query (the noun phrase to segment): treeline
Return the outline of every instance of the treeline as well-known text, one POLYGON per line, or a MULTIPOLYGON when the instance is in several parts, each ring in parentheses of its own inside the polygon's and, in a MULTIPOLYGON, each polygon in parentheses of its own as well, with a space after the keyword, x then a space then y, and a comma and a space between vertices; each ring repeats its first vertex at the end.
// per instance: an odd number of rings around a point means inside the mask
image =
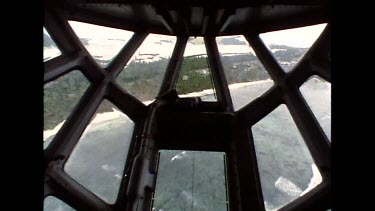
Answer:
MULTIPOLYGON (((51 129, 61 122, 66 119, 88 87, 90 82, 79 71, 74 71, 58 79, 45 85, 44 90, 44 130, 51 129)), ((145 62, 133 61, 124 68, 115 81, 124 88, 128 92, 142 101, 153 100, 158 94, 168 63, 169 59, 164 58, 159 60, 151 62, 145 62)), ((176 86, 176 89, 179 94, 184 94, 201 91, 207 89, 213 88, 212 77, 206 56, 192 56, 184 59, 176 86)), ((222 56, 222 63, 227 80, 229 84, 261 80, 269 78, 269 76, 259 61, 252 53, 230 56, 222 56)), ((292 48, 292 49, 279 53, 298 52, 292 48)), ((111 106, 105 106, 105 111, 111 111, 111 106)), ((295 58, 295 53, 291 57, 295 58)))
POLYGON ((221 58, 224 70, 228 84, 247 82, 262 80, 268 79, 269 77, 268 73, 260 62, 255 55, 250 53, 251 54, 245 54, 234 56, 223 56, 221 58))
POLYGON ((307 52, 308 48, 296 48, 288 46, 282 45, 270 45, 270 48, 273 49, 285 49, 283 50, 279 50, 274 52, 274 56, 278 61, 287 62, 293 61, 297 61, 307 52))
POLYGON ((83 74, 79 71, 75 70, 61 77, 54 81, 47 83, 44 87, 44 130, 52 129, 61 122, 67 118, 74 108, 90 84, 83 74))
POLYGON ((246 45, 246 42, 240 40, 235 38, 236 37, 230 37, 226 38, 221 38, 219 42, 219 44, 224 45, 246 45))
POLYGON ((142 101, 146 101, 154 99, 158 93, 168 64, 169 59, 162 58, 160 60, 152 62, 137 62, 133 61, 124 68, 115 81, 124 88, 128 92, 142 101))
POLYGON ((186 57, 184 60, 180 71, 179 78, 176 84, 176 89, 179 94, 185 94, 193 92, 201 91, 203 90, 212 88, 211 74, 208 69, 207 57, 202 56, 196 57, 186 57))

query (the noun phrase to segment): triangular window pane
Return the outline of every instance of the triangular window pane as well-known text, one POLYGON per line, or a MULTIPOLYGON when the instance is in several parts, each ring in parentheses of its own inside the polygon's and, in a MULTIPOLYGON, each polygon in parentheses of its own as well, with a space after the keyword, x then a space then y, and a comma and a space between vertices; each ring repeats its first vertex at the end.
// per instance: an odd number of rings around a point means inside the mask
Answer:
POLYGON ((49 145, 55 135, 59 130, 73 110, 87 89, 89 87, 90 83, 80 71, 74 70, 60 77, 59 78, 44 85, 44 134, 43 132, 44 148, 45 148, 49 145))
POLYGON ((265 206, 267 211, 279 209, 312 189, 321 183, 322 179, 321 175, 315 164, 315 163, 286 106, 282 104, 273 111, 257 123, 251 127, 253 135, 256 154, 258 163, 259 173, 265 206))
POLYGON ((52 196, 49 196, 44 199, 43 211, 73 211, 76 209, 74 209, 64 202, 57 198, 52 196))
POLYGON ((331 141, 331 84, 318 76, 314 75, 307 80, 300 88, 301 93, 307 102, 315 116, 321 127, 325 133, 329 141, 331 141))
POLYGON ((255 54, 254 51, 242 35, 236 36, 229 36, 217 37, 216 40, 221 58, 225 75, 229 86, 229 90, 232 98, 233 105, 235 110, 238 110, 247 104, 267 91, 274 84, 267 72, 255 54))
POLYGON ((201 37, 194 38, 190 37, 188 41, 185 49, 183 61, 177 82, 175 87, 180 97, 201 97, 202 101, 217 101, 211 71, 209 65, 204 39, 201 37))
POLYGON ((112 204, 116 201, 119 189, 123 176, 124 167, 133 133, 134 122, 130 119, 117 108, 107 100, 104 100, 99 107, 90 123, 87 127, 66 163, 64 168, 65 172, 78 182, 108 203, 112 204))
POLYGON ((109 64, 110 61, 114 58, 130 39, 134 33, 129 31, 113 28, 106 27, 97 25, 79 22, 73 21, 68 22, 84 46, 97 62, 100 66, 105 67, 109 64))
POLYGON ((320 35, 325 28, 326 24, 315 25, 285 30, 276 31, 260 34, 260 37, 263 41, 273 53, 276 59, 284 70, 285 72, 289 72, 302 58, 315 41, 320 35))
POLYGON ((56 57, 60 55, 61 55, 61 53, 54 41, 53 41, 51 37, 45 28, 43 26, 43 60, 44 62, 56 57))
POLYGON ((172 54, 177 39, 173 36, 160 35, 156 34, 149 34, 128 63, 123 69, 116 79, 116 82, 128 92, 140 100, 145 104, 151 103, 157 95, 160 89, 168 63, 172 54))

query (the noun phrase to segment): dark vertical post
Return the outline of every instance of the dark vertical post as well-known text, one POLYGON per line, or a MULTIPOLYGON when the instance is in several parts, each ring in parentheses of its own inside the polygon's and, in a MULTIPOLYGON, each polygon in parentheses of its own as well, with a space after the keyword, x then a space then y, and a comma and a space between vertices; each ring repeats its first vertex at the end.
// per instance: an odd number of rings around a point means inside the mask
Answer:
POLYGON ((164 77, 158 96, 159 96, 174 88, 175 84, 178 79, 180 69, 182 64, 184 51, 189 37, 188 36, 185 36, 181 37, 177 37, 177 41, 172 55, 169 61, 164 77))
POLYGON ((218 102, 222 103, 224 106, 226 111, 230 112, 234 112, 233 104, 232 101, 229 90, 228 84, 226 80, 221 61, 217 45, 215 39, 215 37, 211 36, 204 38, 206 48, 210 66, 211 73, 212 73, 217 96, 218 98, 218 102))
POLYGON ((232 129, 232 138, 231 149, 229 154, 228 165, 230 171, 229 178, 232 184, 229 186, 230 196, 232 196, 230 201, 231 209, 240 210, 264 210, 264 205, 262 191, 260 183, 259 173, 254 144, 250 131, 250 126, 244 123, 246 118, 242 116, 236 116, 233 122, 232 129))

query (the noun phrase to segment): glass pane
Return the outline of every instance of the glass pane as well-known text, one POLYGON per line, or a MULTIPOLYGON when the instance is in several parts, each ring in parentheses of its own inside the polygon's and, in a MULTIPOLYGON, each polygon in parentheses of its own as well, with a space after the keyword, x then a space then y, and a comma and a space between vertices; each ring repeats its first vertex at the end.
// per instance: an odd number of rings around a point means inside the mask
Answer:
POLYGON ((326 135, 331 142, 331 84, 318 76, 312 76, 300 87, 300 91, 307 102, 326 135))
POLYGON ((70 25, 78 37, 89 53, 90 53, 100 66, 105 67, 118 53, 122 49, 132 36, 134 33, 129 31, 113 28, 106 27, 97 25, 79 22, 73 21, 69 21, 70 25))
POLYGON ((114 203, 117 197, 121 180, 123 176, 123 172, 133 132, 134 124, 126 115, 121 112, 112 104, 108 101, 104 100, 98 109, 92 120, 84 132, 64 167, 65 172, 82 185, 100 197, 108 203, 114 203))
POLYGON ((160 150, 159 164, 155 191, 152 210, 201 210, 218 211, 227 210, 228 202, 226 196, 226 188, 224 158, 225 152, 182 151, 178 150, 160 150))
POLYGON ((225 74, 229 87, 230 92, 235 110, 238 110, 268 90, 274 84, 270 77, 250 46, 246 40, 241 34, 237 36, 231 36, 217 37, 216 40, 221 58, 225 74))
POLYGON ((57 198, 52 196, 49 196, 44 199, 44 205, 43 210, 46 211, 73 211, 76 209, 74 209, 64 202, 57 198))
POLYGON ((56 57, 60 55, 61 55, 61 53, 60 51, 53 40, 52 39, 46 29, 43 26, 43 58, 44 62, 56 57))
POLYGON ((285 205, 304 194, 323 181, 320 173, 315 164, 286 106, 281 105, 257 123, 251 127, 252 130, 258 164, 261 183, 266 210, 275 210, 285 205))
POLYGON ((301 59, 307 51, 309 49, 325 28, 326 24, 315 25, 285 30, 276 31, 260 34, 260 37, 273 53, 276 59, 283 68, 285 72, 289 72, 301 59))
POLYGON ((46 148, 49 144, 54 136, 59 130, 63 124, 75 107, 87 89, 89 87, 90 83, 80 71, 74 70, 60 77, 59 78, 44 85, 44 134, 43 132, 44 148, 46 148))
POLYGON ((180 72, 179 77, 176 84, 176 89, 180 97, 200 97, 204 101, 217 101, 212 77, 211 72, 208 61, 207 54, 203 38, 201 37, 194 38, 190 37, 188 41, 185 49, 183 61, 180 72))
POLYGON ((133 57, 123 69, 117 78, 116 82, 134 96, 146 104, 150 103, 154 100, 158 93, 164 77, 165 72, 176 42, 176 37, 163 35, 150 34, 135 53, 133 57))

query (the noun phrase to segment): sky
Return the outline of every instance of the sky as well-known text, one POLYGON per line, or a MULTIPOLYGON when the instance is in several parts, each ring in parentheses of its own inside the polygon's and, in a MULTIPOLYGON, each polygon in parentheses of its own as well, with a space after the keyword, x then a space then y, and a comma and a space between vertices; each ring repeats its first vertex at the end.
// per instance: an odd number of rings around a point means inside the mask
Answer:
MULTIPOLYGON (((323 30, 327 24, 319 24, 317 25, 303 27, 292 29, 266 33, 260 34, 261 39, 267 44, 283 44, 288 45, 294 47, 310 47, 323 30)), ((102 38, 104 39, 108 37, 122 37, 127 41, 133 34, 133 32, 122 30, 103 27, 96 26, 72 21, 69 22, 79 36, 85 37, 86 36, 94 36, 99 39, 102 38)))
POLYGON ((318 24, 318 25, 296 28, 294 29, 284 30, 260 34, 260 38, 267 44, 281 44, 290 46, 295 47, 310 47, 315 41, 319 36, 324 29, 326 25, 327 24, 318 24))
MULTIPOLYGON (((79 38, 88 38, 91 40, 88 49, 93 56, 100 56, 104 59, 110 59, 118 52, 131 37, 134 33, 129 31, 99 26, 73 21, 69 21, 69 23, 79 38)), ((319 36, 327 24, 320 24, 316 25, 272 32, 260 34, 260 37, 268 47, 271 44, 286 45, 294 47, 302 47, 309 48, 319 36)), ((173 50, 176 39, 174 36, 169 36, 152 34, 147 37, 145 41, 137 51, 136 54, 148 53, 157 54, 164 57, 169 57, 173 50), (161 42, 159 41, 164 39, 171 40, 171 43, 161 42)), ((254 50, 245 45, 218 45, 220 53, 247 53, 254 50)), ((204 45, 188 45, 184 52, 184 56, 199 54, 206 52, 204 45)), ((237 39, 247 42, 243 36, 233 36, 237 39)), ((57 55, 58 52, 45 52, 45 54, 57 55)), ((216 39, 219 40, 220 36, 216 39)))

